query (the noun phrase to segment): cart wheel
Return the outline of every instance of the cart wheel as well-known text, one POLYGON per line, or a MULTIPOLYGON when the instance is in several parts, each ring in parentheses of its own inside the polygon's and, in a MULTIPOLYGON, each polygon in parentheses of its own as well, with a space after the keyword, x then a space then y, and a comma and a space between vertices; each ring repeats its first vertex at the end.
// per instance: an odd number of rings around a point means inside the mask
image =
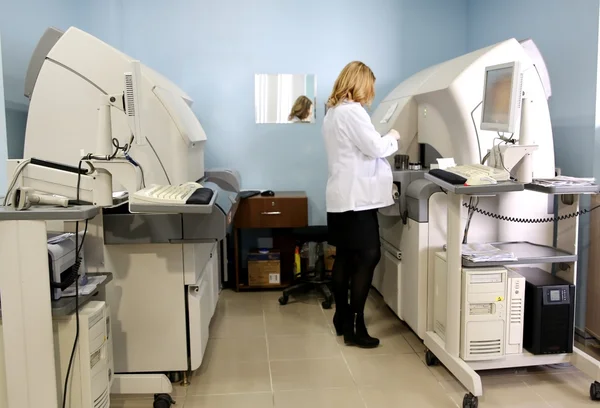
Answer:
POLYGON ((154 402, 153 407, 156 408, 169 408, 176 403, 171 397, 170 395, 166 394, 156 394, 154 397, 154 402))
POLYGON ((322 302, 322 305, 323 309, 331 309, 332 305, 332 302, 327 300, 326 300, 322 302))
POLYGON ((463 408, 477 408, 478 406, 478 398, 470 393, 469 393, 464 396, 463 403, 463 408))
POLYGON ((600 401, 600 383, 596 381, 590 385, 590 397, 592 401, 600 401))
POLYGON ((425 356, 426 364, 429 366, 434 366, 438 365, 439 361, 435 355, 429 350, 427 350, 425 354, 425 356))
POLYGON ((282 296, 278 299, 280 305, 286 305, 288 303, 289 299, 289 297, 285 295, 282 296))

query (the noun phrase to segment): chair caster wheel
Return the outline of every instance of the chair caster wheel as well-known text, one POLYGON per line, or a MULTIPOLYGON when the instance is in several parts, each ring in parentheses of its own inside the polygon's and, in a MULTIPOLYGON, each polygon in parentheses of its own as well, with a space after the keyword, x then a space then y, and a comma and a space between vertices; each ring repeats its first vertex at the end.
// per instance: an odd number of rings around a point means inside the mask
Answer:
POLYGON ((289 297, 284 295, 285 296, 281 296, 278 300, 280 305, 286 305, 288 303, 289 299, 289 297))
POLYGON ((154 402, 153 407, 156 408, 170 408, 171 406, 176 404, 176 402, 172 399, 170 395, 166 394, 156 394, 154 397, 154 402))
POLYGON ((332 305, 332 302, 327 300, 326 300, 322 302, 322 305, 323 309, 331 309, 332 305))
POLYGON ((596 381, 590 385, 590 397, 592 401, 600 401, 600 383, 596 381))
POLYGON ((478 398, 470 393, 466 394, 465 394, 462 407, 465 408, 477 408, 478 406, 478 398))
POLYGON ((435 355, 429 350, 427 350, 425 354, 425 356, 426 364, 429 366, 435 366, 439 364, 439 361, 435 355))

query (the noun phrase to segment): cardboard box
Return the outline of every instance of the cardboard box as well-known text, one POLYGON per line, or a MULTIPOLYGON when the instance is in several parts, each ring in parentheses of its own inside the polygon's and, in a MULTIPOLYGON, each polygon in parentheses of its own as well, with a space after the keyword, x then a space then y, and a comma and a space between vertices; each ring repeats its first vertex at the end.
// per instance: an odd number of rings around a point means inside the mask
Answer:
POLYGON ((251 251, 248 256, 248 280, 249 286, 277 286, 281 284, 280 257, 280 252, 273 250, 266 252, 251 251))

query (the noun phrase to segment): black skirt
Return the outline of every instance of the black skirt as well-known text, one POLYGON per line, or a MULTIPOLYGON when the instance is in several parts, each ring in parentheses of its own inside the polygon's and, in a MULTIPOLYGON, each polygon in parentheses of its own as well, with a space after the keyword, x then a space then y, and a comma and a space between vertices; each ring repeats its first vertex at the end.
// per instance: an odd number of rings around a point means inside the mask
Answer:
POLYGON ((379 248, 380 244, 379 227, 377 215, 378 210, 376 209, 361 211, 352 211, 341 213, 327 213, 328 235, 328 243, 339 248, 357 250, 369 250, 379 248))

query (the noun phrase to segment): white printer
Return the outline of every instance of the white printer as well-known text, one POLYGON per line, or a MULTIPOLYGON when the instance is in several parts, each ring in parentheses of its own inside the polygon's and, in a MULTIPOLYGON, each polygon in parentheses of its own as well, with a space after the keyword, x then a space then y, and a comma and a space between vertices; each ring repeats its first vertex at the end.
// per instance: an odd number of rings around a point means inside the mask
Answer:
MULTIPOLYGON (((74 234, 54 234, 50 233, 48 236, 48 250, 49 272, 52 299, 57 300, 61 298, 62 292, 74 283, 77 273, 73 268, 76 262, 76 243, 74 234)), ((79 273, 81 276, 80 284, 85 284, 85 267, 82 259, 79 269, 79 273)), ((83 258, 83 250, 81 255, 83 258)), ((81 243, 81 236, 79 241, 81 243)))

